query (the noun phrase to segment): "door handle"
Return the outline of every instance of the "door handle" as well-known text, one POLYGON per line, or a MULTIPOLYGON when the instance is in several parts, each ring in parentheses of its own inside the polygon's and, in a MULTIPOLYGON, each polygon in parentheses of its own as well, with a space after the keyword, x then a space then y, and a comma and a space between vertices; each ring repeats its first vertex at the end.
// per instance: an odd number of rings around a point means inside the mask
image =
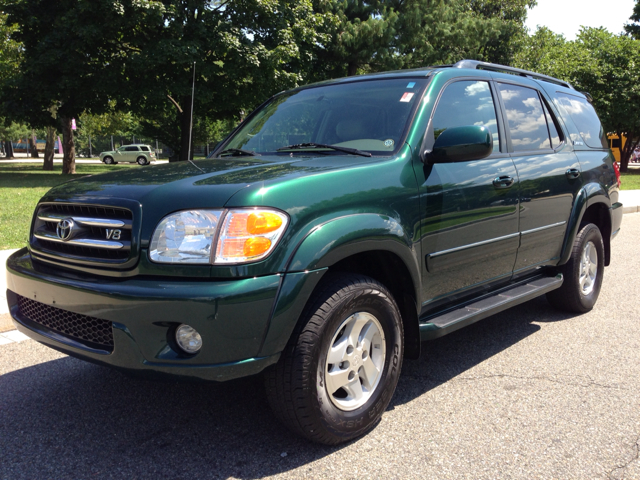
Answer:
POLYGON ((565 174, 566 174, 567 178, 571 180, 576 179, 580 176, 580 172, 578 169, 574 168, 571 168, 567 170, 565 174))
POLYGON ((494 179, 493 184, 496 189, 504 189, 508 188, 512 186, 514 182, 513 178, 509 176, 501 176, 494 179))

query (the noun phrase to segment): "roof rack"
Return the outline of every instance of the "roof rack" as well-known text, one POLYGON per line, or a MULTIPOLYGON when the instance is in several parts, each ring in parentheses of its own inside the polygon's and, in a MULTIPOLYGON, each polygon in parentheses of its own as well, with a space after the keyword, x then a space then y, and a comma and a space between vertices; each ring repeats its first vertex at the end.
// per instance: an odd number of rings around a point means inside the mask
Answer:
POLYGON ((451 67, 456 68, 460 68, 479 69, 492 71, 509 73, 529 78, 541 80, 555 84, 572 89, 575 88, 569 83, 556 78, 517 68, 496 64, 474 60, 468 60, 464 59, 456 63, 451 67))

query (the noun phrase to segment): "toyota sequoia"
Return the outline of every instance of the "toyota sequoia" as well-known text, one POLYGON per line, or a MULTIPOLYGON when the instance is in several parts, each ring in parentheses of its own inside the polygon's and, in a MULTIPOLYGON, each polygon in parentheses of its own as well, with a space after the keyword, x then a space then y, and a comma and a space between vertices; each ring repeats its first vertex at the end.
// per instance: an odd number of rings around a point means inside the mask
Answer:
POLYGON ((7 259, 7 296, 14 325, 30 338, 75 357, 147 377, 220 381, 263 373, 269 403, 278 417, 293 431, 314 441, 333 445, 360 436, 374 427, 389 404, 397 384, 404 358, 418 358, 423 341, 434 339, 543 294, 554 307, 580 314, 594 308, 622 219, 618 171, 590 96, 555 78, 499 65, 466 60, 453 65, 344 78, 302 87, 273 96, 247 118, 204 160, 172 163, 85 177, 53 188, 37 203, 28 245, 7 259))

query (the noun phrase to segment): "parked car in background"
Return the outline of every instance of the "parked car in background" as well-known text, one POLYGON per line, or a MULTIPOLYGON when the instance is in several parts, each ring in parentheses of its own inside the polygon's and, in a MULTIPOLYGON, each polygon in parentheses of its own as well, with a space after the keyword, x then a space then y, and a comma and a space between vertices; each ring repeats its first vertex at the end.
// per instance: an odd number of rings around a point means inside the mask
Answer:
POLYGON ((136 144, 131 145, 124 145, 113 151, 109 151, 100 153, 100 160, 106 164, 116 164, 120 162, 127 162, 131 163, 135 162, 141 165, 148 165, 151 161, 156 159, 154 151, 150 145, 136 144))

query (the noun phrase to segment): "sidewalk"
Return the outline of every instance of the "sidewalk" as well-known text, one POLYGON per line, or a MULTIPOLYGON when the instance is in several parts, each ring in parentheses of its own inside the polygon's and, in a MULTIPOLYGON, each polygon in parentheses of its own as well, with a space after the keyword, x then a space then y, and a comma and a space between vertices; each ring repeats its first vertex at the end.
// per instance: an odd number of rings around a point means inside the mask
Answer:
MULTIPOLYGON (((6 297, 6 292, 7 288, 6 281, 6 269, 5 267, 7 258, 17 250, 0 250, 0 346, 4 343, 10 343, 14 341, 22 341, 17 338, 22 338, 20 332, 8 332, 14 328, 9 313, 6 297), (10 341, 6 341, 6 336, 11 337, 10 341), (15 339, 11 339, 12 338, 11 335, 15 335, 15 339)), ((620 191, 620 201, 623 205, 623 214, 640 212, 640 190, 627 190, 625 191, 620 191)))

